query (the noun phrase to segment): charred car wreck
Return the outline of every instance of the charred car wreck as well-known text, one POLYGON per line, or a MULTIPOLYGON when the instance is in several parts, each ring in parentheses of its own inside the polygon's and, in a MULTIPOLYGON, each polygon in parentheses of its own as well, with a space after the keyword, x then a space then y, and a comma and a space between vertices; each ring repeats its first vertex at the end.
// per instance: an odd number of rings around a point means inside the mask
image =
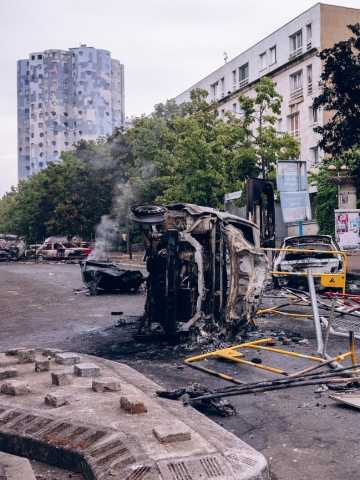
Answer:
POLYGON ((234 215, 206 207, 179 203, 164 207, 154 206, 139 206, 132 209, 131 219, 141 226, 145 239, 147 268, 149 275, 147 279, 147 297, 144 316, 143 330, 148 331, 155 325, 160 325, 167 336, 176 336, 183 332, 196 331, 210 337, 212 333, 229 338, 235 335, 252 321, 259 303, 268 268, 267 256, 259 250, 259 229, 255 224, 234 215))
POLYGON ((16 235, 8 234, 0 234, 0 261, 16 261, 20 259, 24 254, 26 249, 26 245, 23 239, 16 235))
POLYGON ((141 272, 136 270, 125 270, 110 262, 104 262, 88 260, 80 262, 81 273, 84 284, 88 287, 90 294, 94 295, 103 292, 134 293, 138 291, 145 278, 141 272))
POLYGON ((326 274, 337 273, 342 269, 343 264, 342 255, 335 253, 340 251, 338 244, 328 235, 305 235, 285 238, 281 248, 283 249, 274 260, 274 267, 273 278, 275 287, 288 286, 307 286, 307 278, 302 276, 276 274, 276 272, 283 272, 304 273, 310 270, 313 274, 318 273, 326 274), (308 250, 314 250, 312 253, 308 250), (304 252, 298 251, 299 250, 304 250, 304 252))

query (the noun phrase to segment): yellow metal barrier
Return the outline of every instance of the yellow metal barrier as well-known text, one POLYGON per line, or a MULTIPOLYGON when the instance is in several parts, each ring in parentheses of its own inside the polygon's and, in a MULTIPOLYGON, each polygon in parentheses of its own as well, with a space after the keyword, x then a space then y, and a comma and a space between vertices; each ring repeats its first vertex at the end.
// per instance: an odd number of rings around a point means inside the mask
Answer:
MULTIPOLYGON (((250 349, 266 351, 278 354, 307 360, 322 363, 326 363, 326 359, 322 357, 294 352, 269 346, 265 346, 262 344, 274 344, 274 340, 270 337, 261 339, 240 344, 187 358, 184 361, 185 364, 192 367, 209 374, 234 383, 241 384, 241 381, 234 377, 200 365, 195 365, 196 362, 202 361, 211 358, 224 360, 253 367, 273 373, 284 375, 289 375, 289 373, 282 369, 260 364, 250 361, 244 359, 244 354, 238 351, 241 349, 250 349)), ((334 358, 334 362, 343 360, 349 357, 354 358, 354 346, 350 351, 340 354, 334 358)))

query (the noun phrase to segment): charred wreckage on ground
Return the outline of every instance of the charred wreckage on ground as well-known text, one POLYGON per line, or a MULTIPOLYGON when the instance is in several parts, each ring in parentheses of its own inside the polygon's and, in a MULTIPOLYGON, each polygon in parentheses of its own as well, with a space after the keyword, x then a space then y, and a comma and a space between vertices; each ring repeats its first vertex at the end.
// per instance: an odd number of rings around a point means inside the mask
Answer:
POLYGON ((268 269, 267 256, 260 249, 259 228, 251 222, 231 214, 206 207, 190 204, 177 203, 166 206, 139 206, 132 209, 131 220, 141 227, 145 240, 146 247, 147 285, 147 296, 142 327, 144 331, 150 331, 155 326, 161 326, 167 336, 177 336, 185 332, 194 331, 206 336, 216 335, 228 338, 234 336, 251 323, 259 304, 268 269))

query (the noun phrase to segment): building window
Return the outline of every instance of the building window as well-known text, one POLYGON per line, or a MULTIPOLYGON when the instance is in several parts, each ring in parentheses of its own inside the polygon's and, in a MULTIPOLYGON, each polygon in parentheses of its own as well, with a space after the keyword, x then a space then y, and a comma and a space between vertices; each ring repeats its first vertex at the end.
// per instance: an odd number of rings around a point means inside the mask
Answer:
POLYGON ((31 58, 31 60, 35 60, 35 55, 32 55, 31 58))
POLYGON ((290 76, 290 89, 291 93, 293 93, 298 91, 302 89, 302 70, 299 71, 291 75, 290 76))
POLYGON ((82 114, 82 110, 80 110, 78 112, 80 116, 82 114))
POLYGON ((43 123, 41 122, 39 122, 38 125, 39 128, 43 128, 43 123))
POLYGON ((317 124, 318 122, 318 116, 319 118, 318 112, 319 114, 318 109, 314 109, 313 107, 309 107, 309 118, 311 125, 317 124))
POLYGON ((221 96, 223 97, 225 94, 225 79, 223 76, 220 81, 221 83, 221 96))
POLYGON ((306 25, 306 39, 307 45, 306 45, 308 50, 311 49, 312 43, 312 24, 310 23, 306 25))
POLYGON ((282 120, 283 119, 279 118, 277 120, 277 130, 278 132, 282 132, 282 120))
POLYGON ((263 53, 259 55, 259 67, 261 71, 267 67, 267 57, 266 52, 263 52, 263 53))
POLYGON ((40 142, 39 145, 40 149, 41 148, 43 147, 43 143, 40 142))
POLYGON ((217 99, 217 92, 218 86, 218 82, 216 82, 211 85, 211 89, 212 99, 215 100, 217 99))
POLYGON ((233 70, 232 73, 232 80, 234 87, 236 83, 236 70, 233 70))
POLYGON ((42 108, 42 103, 38 103, 38 108, 42 108))
POLYGON ((290 39, 290 52, 291 56, 295 56, 301 53, 303 43, 302 34, 302 30, 299 30, 299 31, 289 37, 290 39))
POLYGON ((56 145, 56 141, 52 141, 52 145, 55 146, 56 145))
POLYGON ((310 148, 311 154, 312 164, 315 165, 319 163, 319 147, 317 146, 310 148))
POLYGON ((39 135, 40 137, 44 137, 44 133, 42 131, 39 135))
POLYGON ((240 87, 247 84, 248 83, 249 71, 249 64, 247 63, 239 67, 239 81, 240 87))
POLYGON ((307 84, 308 94, 311 95, 312 93, 312 65, 308 65, 307 68, 306 72, 307 74, 307 84))
POLYGON ((39 155, 41 157, 43 157, 43 152, 40 152, 39 155))
POLYGON ((299 112, 297 112, 289 116, 289 131, 291 135, 295 137, 299 137, 300 133, 300 116, 299 112))
POLYGON ((270 57, 270 65, 272 65, 276 63, 277 61, 277 57, 276 46, 272 46, 269 51, 270 57))

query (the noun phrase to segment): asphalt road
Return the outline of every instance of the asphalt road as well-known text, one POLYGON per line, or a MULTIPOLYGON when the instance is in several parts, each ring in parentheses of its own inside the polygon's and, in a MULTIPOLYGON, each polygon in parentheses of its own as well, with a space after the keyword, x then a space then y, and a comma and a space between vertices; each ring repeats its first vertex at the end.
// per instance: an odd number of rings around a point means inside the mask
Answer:
MULTIPOLYGON (((78 265, 48 264, 39 265, 27 264, 0 264, 0 351, 16 345, 52 346, 99 355, 127 363, 141 371, 166 388, 185 386, 196 381, 212 388, 228 385, 223 381, 183 366, 182 359, 200 350, 197 346, 192 350, 177 346, 169 346, 163 341, 145 344, 133 341, 133 335, 137 327, 136 322, 123 327, 114 327, 111 311, 123 311, 125 315, 141 315, 145 295, 103 295, 91 297, 73 290, 82 288, 78 265)), ((238 412, 235 417, 210 417, 265 454, 270 462, 273 480, 359 480, 360 458, 359 428, 360 411, 338 405, 329 398, 329 392, 316 393, 317 386, 304 387, 231 398, 238 412)), ((283 331, 289 336, 296 333, 310 341, 308 345, 292 343, 286 348, 310 354, 315 350, 314 334, 311 322, 283 317, 269 317, 259 323, 260 331, 266 335, 283 331)), ((289 371, 308 366, 306 362, 266 353, 259 354, 249 351, 246 358, 260 357, 262 361, 289 371)), ((253 368, 226 364, 216 364, 218 369, 248 381, 272 378, 271 374, 253 368)), ((330 337, 329 354, 335 354, 347 349, 346 340, 330 337)))

